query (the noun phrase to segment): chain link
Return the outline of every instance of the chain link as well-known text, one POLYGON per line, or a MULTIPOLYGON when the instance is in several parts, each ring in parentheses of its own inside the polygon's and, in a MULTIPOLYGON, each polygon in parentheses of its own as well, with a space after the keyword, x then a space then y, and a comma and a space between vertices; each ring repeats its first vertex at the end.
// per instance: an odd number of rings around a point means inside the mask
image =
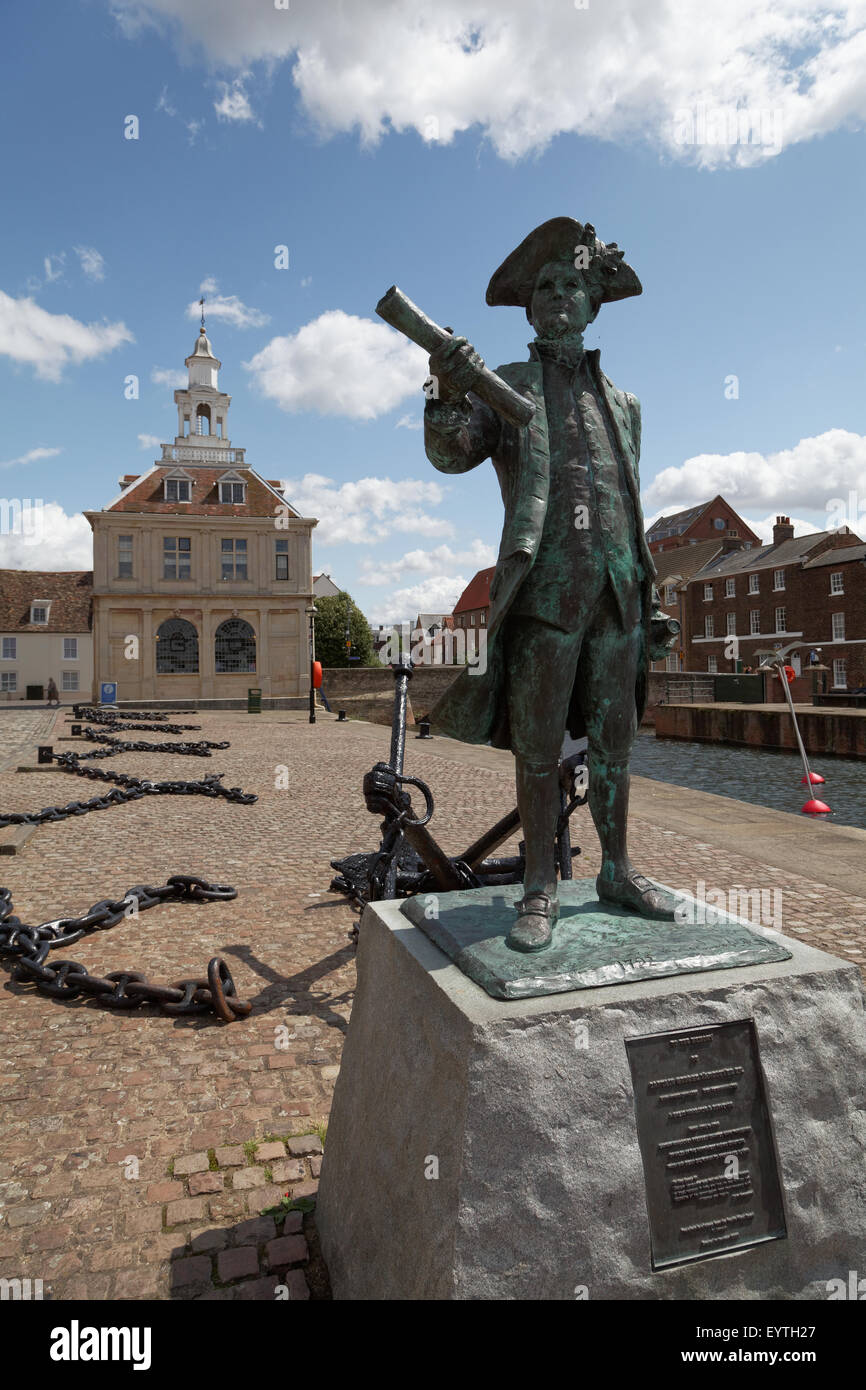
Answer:
POLYGON ((48 996, 65 1000, 88 995, 105 1007, 128 1011, 146 1003, 154 1004, 171 1017, 212 1012, 226 1023, 250 1015, 252 1003, 237 998, 235 985, 225 960, 216 956, 208 963, 206 979, 180 980, 169 986, 149 983, 144 975, 133 971, 114 971, 103 977, 91 975, 81 963, 71 960, 55 960, 48 964, 46 958, 51 950, 73 943, 89 932, 108 929, 127 916, 136 915, 165 901, 229 901, 237 897, 237 890, 228 885, 219 885, 191 875, 172 875, 163 886, 139 885, 130 888, 122 899, 102 899, 81 916, 55 919, 35 926, 24 924, 13 913, 11 890, 0 887, 0 957, 14 959, 13 980, 32 983, 48 996))
MULTIPOLYGON (((115 784, 112 790, 86 801, 74 800, 63 806, 46 807, 37 812, 0 814, 0 829, 11 825, 30 824, 38 825, 61 821, 72 815, 80 815, 155 794, 200 795, 223 798, 236 804, 253 805, 258 799, 254 793, 244 793, 239 787, 227 788, 221 786, 222 772, 197 781, 181 780, 152 781, 125 774, 106 771, 81 764, 115 756, 122 751, 148 751, 185 754, 190 756, 211 757, 211 749, 227 749, 230 743, 208 741, 172 743, 125 742, 87 727, 82 731, 87 739, 111 745, 86 754, 70 751, 54 754, 53 759, 58 769, 72 774, 115 784)), ((115 721, 102 719, 116 727, 136 728, 135 724, 117 726, 115 721)), ((182 728, 197 728, 201 726, 173 726, 178 732, 182 728)))

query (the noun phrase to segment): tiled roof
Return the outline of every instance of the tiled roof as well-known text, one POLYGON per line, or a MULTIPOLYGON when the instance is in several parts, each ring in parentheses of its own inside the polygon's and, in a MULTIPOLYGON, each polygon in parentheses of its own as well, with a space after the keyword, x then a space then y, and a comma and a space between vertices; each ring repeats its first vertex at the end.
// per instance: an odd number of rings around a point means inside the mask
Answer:
POLYGON ((672 530, 676 528, 686 529, 689 524, 703 513, 712 502, 708 502, 682 511, 657 518, 646 534, 651 540, 657 530, 672 530))
POLYGON ((711 539, 694 545, 683 546, 675 549, 660 552, 653 556, 657 573, 656 584, 666 583, 670 576, 679 576, 684 580, 689 578, 717 555, 724 552, 724 543, 720 540, 711 539))
POLYGON ((718 563, 709 562, 699 574, 700 579, 710 579, 716 576, 730 575, 754 570, 784 568, 786 564, 798 564, 818 545, 834 532, 817 532, 783 541, 778 544, 763 547, 758 550, 738 551, 723 555, 718 563))
POLYGON ((416 627, 424 631, 429 631, 435 627, 443 627, 447 630, 452 630, 454 626, 453 616, 450 614, 432 613, 422 613, 418 615, 416 627))
POLYGON ((179 503, 164 500, 163 478, 179 473, 176 465, 156 466, 105 509, 114 512, 152 513, 173 515, 256 516, 273 516, 275 505, 286 500, 280 495, 275 497, 275 487, 269 485, 250 468, 225 466, 207 467, 198 466, 188 474, 191 480, 191 502, 179 503), (242 479, 247 485, 245 504, 229 504, 219 502, 218 481, 228 474, 242 479))
POLYGON ((93 572, 72 572, 13 570, 0 570, 0 630, 9 635, 26 632, 56 632, 83 633, 91 630, 93 578, 93 572), (51 601, 47 624, 30 624, 30 605, 37 600, 51 601))
POLYGON ((848 546, 833 548, 810 560, 803 567, 810 568, 862 561, 866 558, 866 544, 861 543, 848 546))
POLYGON ((489 607, 490 601, 490 587, 495 568, 491 566, 476 573, 460 597, 453 610, 454 614, 467 611, 478 610, 489 607))

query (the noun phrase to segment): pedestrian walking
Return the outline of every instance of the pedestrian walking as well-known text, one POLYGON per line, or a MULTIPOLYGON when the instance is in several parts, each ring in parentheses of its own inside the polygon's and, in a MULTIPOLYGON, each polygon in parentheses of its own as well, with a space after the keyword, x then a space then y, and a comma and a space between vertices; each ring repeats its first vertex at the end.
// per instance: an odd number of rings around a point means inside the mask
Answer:
POLYGON ((49 678, 47 690, 47 703, 49 707, 53 703, 59 705, 59 691, 53 678, 49 678))

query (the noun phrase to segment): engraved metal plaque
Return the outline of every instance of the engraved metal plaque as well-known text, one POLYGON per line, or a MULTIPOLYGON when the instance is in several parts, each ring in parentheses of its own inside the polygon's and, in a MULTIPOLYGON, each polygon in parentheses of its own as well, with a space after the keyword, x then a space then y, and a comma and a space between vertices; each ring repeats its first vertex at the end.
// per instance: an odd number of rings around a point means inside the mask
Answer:
POLYGON ((643 1163, 654 1270, 709 1257, 786 1236, 781 1187, 754 1021, 741 1021, 625 1039, 633 1080, 638 1139, 643 1163))

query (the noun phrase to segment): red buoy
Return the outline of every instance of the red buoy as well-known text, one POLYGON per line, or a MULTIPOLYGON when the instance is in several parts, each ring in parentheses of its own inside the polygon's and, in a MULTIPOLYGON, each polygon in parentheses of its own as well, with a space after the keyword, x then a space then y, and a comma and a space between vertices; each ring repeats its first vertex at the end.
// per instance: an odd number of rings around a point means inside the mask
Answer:
MULTIPOLYGON (((810 772, 808 780, 813 784, 824 784, 825 780, 823 776, 814 772, 810 772)), ((801 784, 807 784, 807 778, 805 774, 801 779, 801 784)))
POLYGON ((803 805, 801 809, 802 813, 810 815, 816 815, 831 814, 831 808, 824 803, 816 799, 812 799, 803 805))

